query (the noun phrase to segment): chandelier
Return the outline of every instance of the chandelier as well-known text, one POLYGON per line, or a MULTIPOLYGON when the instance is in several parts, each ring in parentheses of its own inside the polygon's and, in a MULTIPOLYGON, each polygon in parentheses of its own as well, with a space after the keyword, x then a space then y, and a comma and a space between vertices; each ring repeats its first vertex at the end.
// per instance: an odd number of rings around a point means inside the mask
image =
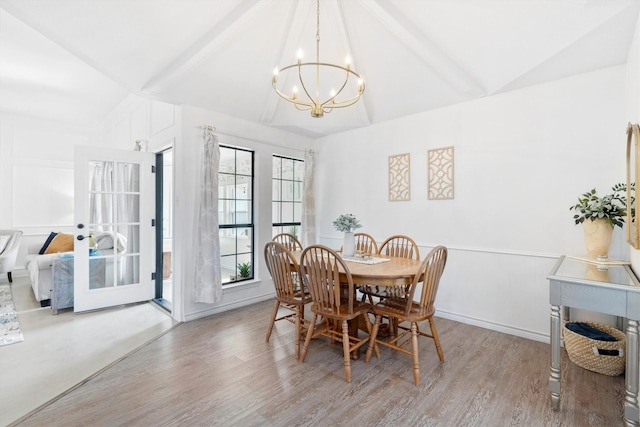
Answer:
POLYGON ((311 117, 323 117, 324 113, 330 113, 335 108, 343 108, 355 104, 360 98, 364 90, 364 82, 360 75, 350 68, 350 60, 347 56, 344 66, 320 62, 319 52, 320 48, 320 1, 317 0, 316 62, 302 62, 302 50, 298 51, 297 63, 279 69, 275 68, 272 81, 272 85, 277 94, 287 101, 293 103, 298 110, 303 111, 311 110, 311 117), (293 87, 292 96, 288 96, 279 90, 277 86, 279 73, 290 69, 297 69, 298 79, 307 98, 298 98, 298 86, 293 87), (333 72, 332 77, 336 75, 335 70, 338 71, 338 79, 345 79, 337 85, 338 91, 332 89, 326 98, 321 98, 320 81, 320 73, 322 69, 326 74, 333 72), (309 88, 303 77, 303 66, 308 70, 315 68, 315 90, 311 89, 314 94, 310 93, 309 88), (339 98, 351 79, 356 79, 357 87, 355 96, 351 88, 351 94, 344 93, 345 98, 339 98))

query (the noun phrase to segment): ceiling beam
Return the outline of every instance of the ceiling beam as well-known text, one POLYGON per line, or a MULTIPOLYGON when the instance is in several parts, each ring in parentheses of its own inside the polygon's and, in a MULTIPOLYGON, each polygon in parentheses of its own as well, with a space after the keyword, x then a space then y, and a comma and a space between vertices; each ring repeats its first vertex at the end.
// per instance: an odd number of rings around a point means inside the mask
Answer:
MULTIPOLYGON (((329 5, 335 12, 338 31, 340 31, 340 39, 343 40, 347 52, 351 54, 352 69, 357 70, 359 69, 351 46, 348 30, 345 24, 343 7, 338 0, 332 0, 329 5)), ((361 124, 366 125, 371 123, 368 113, 365 107, 365 102, 360 101, 355 104, 359 114, 361 124)), ((365 87, 365 92, 363 92, 362 96, 366 96, 366 85, 365 87)), ((363 80, 366 82, 363 74, 363 80)))
MULTIPOLYGON (((272 65, 279 68, 283 66, 282 64, 289 64, 299 47, 299 43, 303 32, 306 17, 310 12, 311 2, 296 1, 290 17, 284 22, 291 23, 286 32, 287 36, 285 41, 280 45, 280 51, 278 55, 278 63, 272 65)), ((276 108, 280 99, 274 90, 269 90, 267 98, 260 123, 267 124, 272 122, 274 117, 276 108)), ((265 82, 267 85, 269 82, 265 82)))
POLYGON ((67 42, 48 27, 39 24, 38 20, 27 12, 20 8, 20 4, 17 6, 11 3, 3 3, 0 6, 6 12, 27 26, 32 30, 40 34, 50 42, 55 44, 62 49, 81 61, 93 70, 111 80, 116 84, 120 86, 125 90, 131 91, 132 89, 129 84, 118 76, 105 70, 102 66, 85 54, 73 43, 67 42))
POLYGON ((475 97, 484 96, 486 92, 470 75, 465 72, 446 54, 432 42, 402 13, 388 1, 372 0, 360 0, 361 4, 378 20, 394 34, 425 63, 437 74, 454 88, 465 95, 475 97))
POLYGON ((243 31, 251 20, 258 18, 260 13, 267 9, 274 0, 267 1, 241 0, 237 6, 214 27, 199 39, 159 73, 148 81, 139 91, 144 94, 152 95, 163 90, 168 85, 180 79, 185 75, 211 56, 214 52, 230 38, 243 31))

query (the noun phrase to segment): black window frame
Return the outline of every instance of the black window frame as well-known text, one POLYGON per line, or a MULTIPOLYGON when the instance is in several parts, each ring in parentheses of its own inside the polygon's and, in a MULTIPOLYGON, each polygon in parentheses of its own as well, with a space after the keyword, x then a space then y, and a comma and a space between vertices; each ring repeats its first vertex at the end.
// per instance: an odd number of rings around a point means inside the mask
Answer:
POLYGON ((223 197, 222 199, 218 193, 218 204, 221 200, 232 201, 236 204, 238 200, 244 201, 249 200, 250 204, 249 212, 250 222, 238 223, 236 215, 233 224, 221 224, 219 217, 218 224, 219 230, 242 229, 249 229, 251 236, 249 247, 249 251, 239 251, 237 237, 235 241, 235 253, 232 255, 223 255, 221 252, 221 263, 226 258, 234 256, 235 275, 230 277, 230 280, 226 281, 222 276, 222 285, 227 286, 236 284, 245 281, 253 280, 255 276, 255 198, 255 151, 250 149, 234 146, 220 144, 220 149, 226 149, 235 150, 235 160, 234 173, 218 171, 219 180, 221 175, 233 175, 237 186, 237 176, 249 177, 251 193, 249 199, 238 199, 237 194, 232 198, 223 197), (237 174, 237 151, 247 152, 251 154, 251 175, 237 174), (239 255, 245 255, 250 253, 250 263, 251 267, 249 277, 239 277, 238 260, 239 255))
POLYGON ((304 160, 283 155, 273 154, 272 157, 272 171, 271 175, 272 187, 275 180, 280 181, 280 200, 275 200, 275 196, 272 192, 272 208, 272 234, 275 235, 284 232, 290 233, 299 237, 301 228, 302 212, 302 194, 304 190, 304 160), (273 221, 273 203, 279 203, 280 214, 279 218, 283 218, 282 212, 283 204, 287 200, 282 200, 282 196, 284 193, 284 182, 290 182, 294 183, 299 182, 300 196, 299 201, 295 200, 295 184, 294 187, 294 200, 292 200, 294 210, 290 216, 295 219, 295 205, 299 203, 300 215, 300 221, 283 221, 277 222, 273 221), (292 179, 284 179, 282 171, 282 159, 286 160, 290 160, 294 162, 294 169, 292 172, 292 179), (273 172, 274 170, 273 162, 275 158, 281 159, 280 174, 279 178, 275 177, 273 172), (296 180, 296 170, 295 168, 297 164, 301 164, 302 170, 300 176, 301 180, 296 180))

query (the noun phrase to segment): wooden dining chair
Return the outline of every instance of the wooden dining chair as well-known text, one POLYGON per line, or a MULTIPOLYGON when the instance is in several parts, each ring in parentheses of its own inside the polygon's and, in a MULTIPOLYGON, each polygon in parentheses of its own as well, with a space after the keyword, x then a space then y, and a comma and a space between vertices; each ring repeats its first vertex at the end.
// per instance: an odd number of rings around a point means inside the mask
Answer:
POLYGON ((379 253, 383 256, 390 256, 414 259, 419 260, 420 258, 419 248, 415 241, 410 237, 403 235, 393 235, 385 240, 380 247, 379 253))
POLYGON ((306 330, 304 319, 304 306, 312 301, 309 293, 305 291, 305 287, 298 284, 299 270, 299 265, 288 249, 283 245, 277 242, 269 242, 265 245, 264 252, 266 264, 273 281, 276 292, 275 302, 266 336, 266 341, 269 341, 275 321, 286 320, 292 321, 295 325, 295 356, 298 360, 300 353, 300 343, 302 331, 306 330), (282 308, 288 310, 287 314, 278 317, 278 312, 282 308))
POLYGON ((361 302, 356 299, 352 277, 348 267, 341 257, 333 250, 323 245, 313 245, 308 247, 303 251, 300 262, 301 276, 311 295, 312 301, 310 308, 313 314, 302 350, 301 359, 304 363, 311 339, 321 336, 342 342, 343 346, 344 368, 347 382, 351 382, 351 352, 357 350, 369 341, 370 330, 366 337, 361 338, 349 334, 349 321, 356 320, 359 316, 371 312, 371 304, 361 302), (340 269, 344 272, 346 279, 340 280, 340 269), (316 326, 317 317, 322 316, 322 322, 316 326), (341 328, 337 331, 334 324, 340 324, 341 328))
POLYGON ((404 353, 412 355, 413 359, 414 384, 419 385, 420 380, 418 344, 418 336, 423 336, 433 339, 440 361, 444 361, 444 357, 433 316, 435 311, 435 301, 441 276, 446 264, 448 252, 445 246, 438 246, 431 250, 417 272, 411 285, 409 295, 402 297, 391 297, 383 299, 372 308, 375 316, 375 321, 365 359, 365 363, 369 361, 376 344, 386 346, 404 353), (376 339, 383 315, 395 319, 402 333, 393 337, 388 341, 376 339), (420 331, 418 323, 428 319, 431 333, 427 333, 420 331), (409 322, 410 326, 404 326, 402 322, 409 322), (405 348, 410 342, 411 350, 405 348), (417 289, 422 281, 421 290, 417 289), (414 301, 415 296, 419 296, 418 300, 414 301))
POLYGON ((304 249, 302 245, 295 235, 288 233, 280 233, 273 237, 272 240, 279 243, 283 245, 290 251, 296 251, 304 249))
POLYGON ((364 254, 378 254, 378 247, 377 243, 374 238, 370 235, 366 233, 354 233, 355 245, 355 250, 360 251, 364 254))
MULTIPOLYGON (((420 255, 418 246, 412 238, 404 235, 395 235, 386 239, 380 247, 379 252, 380 256, 390 256, 420 260, 420 255)), ((402 287, 385 287, 371 286, 364 284, 359 287, 359 291, 363 294, 363 300, 368 296, 370 303, 374 303, 373 296, 381 299, 393 296, 399 296, 406 295, 409 289, 409 285, 402 287)))

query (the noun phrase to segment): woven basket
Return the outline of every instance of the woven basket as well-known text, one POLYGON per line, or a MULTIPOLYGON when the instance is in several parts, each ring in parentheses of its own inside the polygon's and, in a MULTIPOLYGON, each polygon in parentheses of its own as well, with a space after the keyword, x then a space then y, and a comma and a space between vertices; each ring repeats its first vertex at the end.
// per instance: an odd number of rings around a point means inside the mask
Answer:
POLYGON ((590 322, 583 322, 590 326, 607 333, 615 337, 618 341, 605 341, 595 340, 576 333, 568 329, 565 324, 563 328, 563 332, 566 350, 570 359, 574 364, 591 371, 610 376, 618 376, 624 372, 626 356, 625 352, 626 342, 626 335, 619 330, 606 325, 590 322), (618 350, 618 355, 600 355, 597 349, 606 350, 618 350))

